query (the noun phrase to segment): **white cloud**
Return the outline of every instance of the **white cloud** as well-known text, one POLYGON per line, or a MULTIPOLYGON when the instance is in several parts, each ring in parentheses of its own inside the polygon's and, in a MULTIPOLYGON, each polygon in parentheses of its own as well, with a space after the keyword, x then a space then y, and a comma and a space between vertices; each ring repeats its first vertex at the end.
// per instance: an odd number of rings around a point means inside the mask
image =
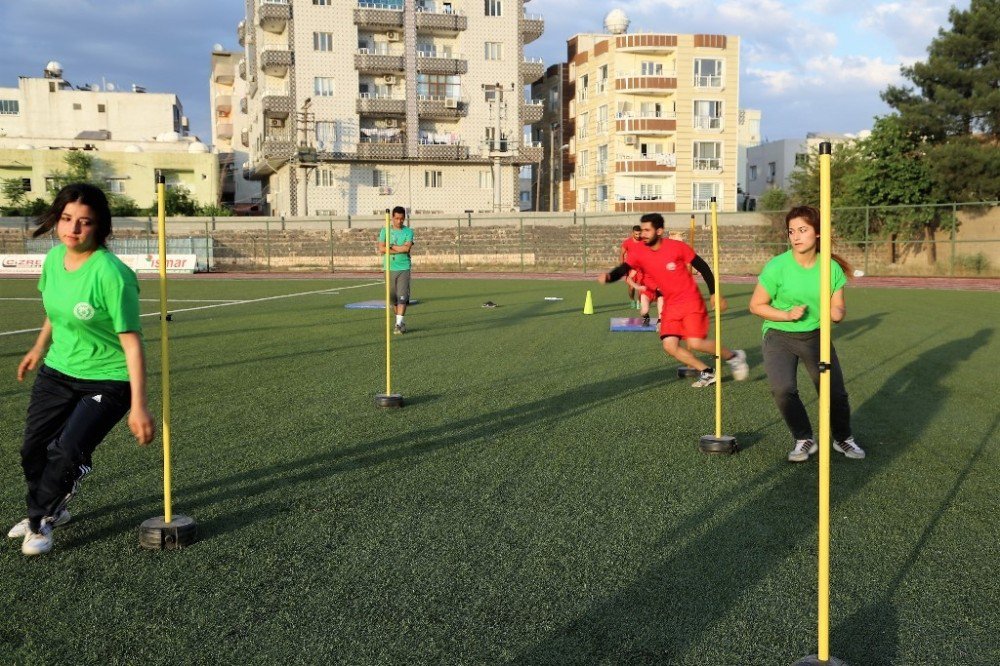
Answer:
POLYGON ((911 57, 926 54, 926 49, 941 27, 947 25, 947 15, 950 4, 936 0, 910 0, 906 3, 898 2, 888 2, 875 5, 862 15, 858 23, 860 27, 870 30, 891 40, 900 54, 911 57))

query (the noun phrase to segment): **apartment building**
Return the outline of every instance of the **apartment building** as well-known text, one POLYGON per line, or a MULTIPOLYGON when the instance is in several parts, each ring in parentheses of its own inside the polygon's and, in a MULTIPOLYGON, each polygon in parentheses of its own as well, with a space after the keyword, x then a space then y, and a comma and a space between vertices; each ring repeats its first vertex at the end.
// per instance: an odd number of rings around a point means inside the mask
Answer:
POLYGON ((246 0, 246 19, 237 29, 245 54, 236 71, 247 83, 248 127, 238 139, 249 151, 249 176, 260 180, 272 214, 298 216, 373 214, 399 204, 421 214, 519 210, 519 168, 541 159, 541 147, 523 139, 523 127, 541 119, 542 103, 524 98, 523 86, 543 74, 543 63, 524 59, 523 46, 541 36, 544 25, 541 17, 524 12, 525 0, 361 0, 350 2, 326 0, 246 0))
POLYGON ((560 210, 632 212, 706 210, 712 197, 716 197, 721 211, 737 209, 738 104, 739 94, 739 38, 731 35, 697 34, 626 33, 628 22, 621 10, 614 10, 605 21, 608 34, 578 34, 567 41, 567 61, 562 70, 550 67, 543 79, 534 83, 532 88, 550 102, 532 135, 543 143, 543 160, 552 160, 552 169, 542 162, 539 204, 544 208, 546 191, 558 201, 560 210), (555 184, 545 180, 547 174, 555 177, 555 184))
POLYGON ((188 122, 178 96, 168 93, 149 93, 139 84, 123 90, 109 83, 71 83, 65 76, 60 62, 48 62, 41 77, 20 76, 16 87, 0 87, 0 179, 21 179, 27 199, 48 198, 54 183, 53 174, 66 171, 65 152, 72 150, 92 151, 96 173, 106 180, 109 191, 133 198, 140 207, 155 204, 155 173, 161 171, 171 186, 184 186, 199 204, 211 204, 217 201, 217 168, 207 146, 188 133, 188 122))
POLYGON ((768 189, 779 188, 787 192, 790 186, 790 178, 795 169, 807 165, 811 153, 816 153, 821 142, 829 142, 835 146, 854 141, 867 135, 868 131, 862 131, 858 136, 850 135, 812 132, 807 134, 805 139, 785 139, 761 143, 747 149, 746 176, 746 192, 751 207, 756 207, 756 202, 768 189))
POLYGON ((248 107, 246 101, 247 88, 245 79, 236 75, 238 63, 243 53, 226 51, 217 45, 211 56, 211 72, 209 85, 210 107, 212 115, 211 140, 214 152, 218 159, 220 203, 240 214, 263 213, 260 181, 249 179, 248 159, 249 155, 247 147, 241 145, 239 138, 249 127, 248 107))

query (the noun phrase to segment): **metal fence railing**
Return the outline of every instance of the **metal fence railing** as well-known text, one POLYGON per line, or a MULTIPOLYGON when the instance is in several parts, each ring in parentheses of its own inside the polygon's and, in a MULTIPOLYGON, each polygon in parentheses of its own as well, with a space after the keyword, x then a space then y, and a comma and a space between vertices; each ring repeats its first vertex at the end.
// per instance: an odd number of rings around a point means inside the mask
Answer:
MULTIPOLYGON (((409 222, 417 236, 412 255, 416 271, 596 273, 618 263, 621 244, 640 213, 527 213, 412 216, 409 222)), ((834 250, 868 275, 926 275, 1000 277, 1000 206, 995 202, 915 207, 865 207, 834 209, 833 218, 838 235, 834 250), (937 230, 919 237, 887 231, 908 218, 927 220, 934 211, 937 230)), ((375 241, 385 218, 374 216, 278 218, 243 217, 167 219, 167 253, 196 254, 198 271, 257 271, 261 272, 379 270, 375 241)), ((768 259, 786 249, 782 212, 757 212, 719 213, 720 268, 723 274, 756 274, 768 259)), ((115 233, 109 245, 116 253, 149 254, 157 252, 156 222, 152 219, 119 218, 114 221, 115 233)), ((32 221, 24 218, 0 218, 0 254, 43 254, 56 242, 53 237, 31 238, 32 221)), ((711 257, 710 214, 700 213, 666 213, 667 229, 673 236, 692 243, 699 255, 711 257)))

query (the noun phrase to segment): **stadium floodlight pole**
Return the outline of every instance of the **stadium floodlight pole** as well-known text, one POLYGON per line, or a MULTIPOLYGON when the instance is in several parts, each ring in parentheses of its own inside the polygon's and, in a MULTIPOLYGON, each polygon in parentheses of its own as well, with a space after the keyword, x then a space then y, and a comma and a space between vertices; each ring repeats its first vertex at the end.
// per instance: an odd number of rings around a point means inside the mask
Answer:
POLYGON ((386 371, 386 389, 384 394, 376 394, 375 400, 376 406, 383 408, 403 408, 403 399, 401 395, 392 393, 391 388, 391 323, 393 311, 390 301, 390 249, 391 245, 390 240, 391 226, 390 228, 391 211, 387 208, 385 212, 385 222, 384 231, 385 235, 384 258, 385 300, 386 371))
POLYGON ((830 315, 831 257, 832 236, 831 229, 831 142, 822 142, 819 147, 820 185, 820 250, 819 254, 820 270, 819 300, 820 304, 819 419, 819 499, 818 536, 818 653, 799 660, 794 666, 828 665, 833 666, 846 666, 845 662, 829 655, 830 508, 830 405, 831 319, 830 315))
POLYGON ((717 199, 713 196, 710 201, 713 252, 714 287, 715 299, 714 315, 715 331, 715 370, 716 379, 715 386, 716 390, 715 427, 714 435, 705 435, 700 438, 699 447, 702 452, 715 454, 730 453, 735 453, 738 447, 735 437, 722 434, 722 400, 721 315, 721 289, 719 263, 717 199))
POLYGON ((172 494, 170 422, 170 377, 168 323, 170 317, 168 311, 165 206, 165 179, 161 171, 157 175, 158 243, 158 256, 161 352, 162 418, 161 436, 163 443, 163 469, 164 515, 144 521, 140 529, 140 545, 145 548, 155 550, 182 548, 194 542, 196 535, 196 525, 194 520, 187 516, 172 514, 172 494))

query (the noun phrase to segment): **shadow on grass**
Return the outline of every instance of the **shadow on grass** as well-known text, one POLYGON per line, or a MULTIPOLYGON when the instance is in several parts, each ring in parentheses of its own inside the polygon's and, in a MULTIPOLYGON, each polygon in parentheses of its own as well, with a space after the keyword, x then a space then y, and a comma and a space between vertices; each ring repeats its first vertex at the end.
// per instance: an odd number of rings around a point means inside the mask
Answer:
MULTIPOLYGON (((714 525, 686 542, 665 534, 660 540, 665 551, 674 543, 684 543, 674 554, 648 568, 633 583, 552 632, 546 639, 521 653, 513 661, 520 664, 669 663, 697 660, 691 652, 710 633, 716 646, 734 656, 734 663, 774 663, 776 658, 786 662, 814 651, 815 611, 794 614, 797 624, 783 628, 786 634, 803 636, 799 654, 775 656, 743 633, 723 630, 724 617, 779 566, 816 537, 816 512, 815 469, 812 465, 782 466, 787 472, 776 474, 776 481, 767 487, 746 489, 742 501, 721 521, 717 503, 711 503, 689 522, 714 525)), ((830 504, 835 507, 857 493, 895 461, 936 415, 948 390, 941 382, 958 362, 989 341, 992 331, 983 329, 971 336, 930 348, 900 370, 858 410, 858 421, 864 422, 866 413, 876 406, 894 422, 890 425, 900 437, 888 446, 870 450, 868 459, 860 463, 837 457, 833 470, 835 489, 830 504)), ((883 602, 863 614, 866 619, 876 610, 887 611, 880 635, 870 635, 871 643, 855 663, 890 664, 879 656, 898 653, 898 622, 883 602)), ((849 637, 838 631, 840 641, 859 640, 864 633, 849 637)), ((846 647, 837 643, 834 654, 846 647)))

